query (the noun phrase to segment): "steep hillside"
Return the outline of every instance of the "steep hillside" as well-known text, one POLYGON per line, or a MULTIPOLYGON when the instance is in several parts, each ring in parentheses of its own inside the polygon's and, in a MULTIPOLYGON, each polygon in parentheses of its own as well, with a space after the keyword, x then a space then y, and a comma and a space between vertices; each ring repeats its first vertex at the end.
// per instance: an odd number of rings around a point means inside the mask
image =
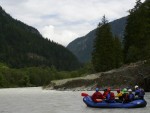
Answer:
POLYGON ((75 56, 68 50, 64 47, 54 42, 47 39, 44 39, 41 35, 36 29, 25 24, 19 21, 14 19, 8 14, 0 7, 0 62, 4 63, 14 68, 30 67, 41 66, 54 66, 59 70, 72 70, 80 67, 80 64, 75 56))
MULTIPOLYGON (((90 61, 91 57, 91 53, 93 49, 93 42, 95 38, 95 35, 96 29, 93 30, 87 34, 87 35, 76 39, 69 44, 68 44, 67 48, 74 53, 79 60, 80 62, 84 63, 90 61)), ((124 39, 123 38, 124 31, 126 23, 127 17, 123 17, 123 18, 118 19, 112 22, 110 22, 111 28, 113 35, 116 35, 120 37, 120 40, 124 39)))

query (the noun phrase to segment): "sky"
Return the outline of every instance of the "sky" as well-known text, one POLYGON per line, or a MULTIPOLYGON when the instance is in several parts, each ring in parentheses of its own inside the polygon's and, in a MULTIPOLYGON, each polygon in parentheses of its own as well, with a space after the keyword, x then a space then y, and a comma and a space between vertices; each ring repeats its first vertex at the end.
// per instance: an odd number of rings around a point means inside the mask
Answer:
MULTIPOLYGON (((0 0, 0 4, 4 10, 12 16, 12 17, 25 23, 36 28, 43 36, 44 37, 59 43, 65 46, 67 46, 70 42, 79 37, 85 36, 87 33, 96 28, 101 19, 104 14, 108 20, 111 21, 128 15, 128 10, 133 8, 135 4, 136 0, 0 0)), ((143 3, 144 0, 142 0, 143 3)))

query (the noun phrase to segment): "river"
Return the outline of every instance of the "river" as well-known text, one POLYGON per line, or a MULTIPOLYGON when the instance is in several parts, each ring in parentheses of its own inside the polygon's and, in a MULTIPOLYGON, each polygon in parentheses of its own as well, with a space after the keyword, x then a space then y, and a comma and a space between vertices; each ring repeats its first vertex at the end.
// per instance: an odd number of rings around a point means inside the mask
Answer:
MULTIPOLYGON (((145 99, 148 101, 147 107, 143 108, 125 109, 112 109, 90 108, 85 105, 82 100, 81 93, 80 91, 72 92, 74 91, 61 91, 47 90, 43 90, 40 87, 36 88, 14 88, 4 89, 0 89, 0 113, 128 113, 150 113, 150 93, 146 93, 145 99)), ((85 92, 91 94, 94 92, 85 92)))

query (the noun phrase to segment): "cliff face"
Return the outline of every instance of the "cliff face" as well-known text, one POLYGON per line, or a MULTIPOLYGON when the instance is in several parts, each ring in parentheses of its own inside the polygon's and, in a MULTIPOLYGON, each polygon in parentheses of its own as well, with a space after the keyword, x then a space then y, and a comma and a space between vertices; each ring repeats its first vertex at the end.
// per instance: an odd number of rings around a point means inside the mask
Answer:
POLYGON ((96 87, 98 87, 101 89, 105 88, 110 87, 114 89, 119 88, 129 87, 134 88, 135 85, 138 85, 142 87, 147 91, 150 91, 150 65, 147 65, 147 62, 143 61, 144 62, 139 62, 135 63, 125 66, 122 67, 118 69, 107 71, 109 72, 103 72, 90 75, 88 75, 84 77, 75 78, 71 79, 60 80, 56 81, 52 81, 50 85, 45 88, 51 89, 64 90, 95 90, 96 87))

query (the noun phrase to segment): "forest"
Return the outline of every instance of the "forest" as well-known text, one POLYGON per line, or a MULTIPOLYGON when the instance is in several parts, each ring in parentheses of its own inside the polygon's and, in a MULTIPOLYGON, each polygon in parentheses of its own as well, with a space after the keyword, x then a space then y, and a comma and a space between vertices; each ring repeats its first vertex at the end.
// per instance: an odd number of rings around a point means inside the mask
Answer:
POLYGON ((106 17, 104 15, 101 21, 98 25, 96 33, 96 38, 94 44, 94 49, 92 55, 92 62, 94 69, 96 72, 107 71, 112 69, 117 68, 123 65, 131 63, 140 61, 149 60, 150 58, 150 15, 150 1, 148 0, 147 0, 143 3, 142 4, 141 0, 137 0, 135 5, 134 8, 129 10, 129 15, 127 19, 127 24, 125 30, 123 42, 122 44, 119 40, 118 36, 113 36, 113 35, 110 29, 110 26, 106 17))
POLYGON ((122 44, 117 35, 116 37, 112 33, 106 16, 104 16, 99 24, 98 24, 96 32, 96 38, 94 42, 92 55, 92 59, 89 63, 82 65, 74 55, 68 50, 64 47, 48 39, 44 39, 36 29, 29 26, 19 21, 14 19, 9 15, 0 7, 0 88, 9 87, 16 87, 39 86, 46 85, 50 83, 50 81, 55 80, 77 77, 86 75, 92 73, 106 71, 117 68, 130 63, 140 61, 146 60, 150 60, 150 14, 150 1, 146 0, 143 4, 141 0, 137 0, 134 8, 129 10, 129 15, 127 19, 127 24, 125 30, 123 42, 122 44))
POLYGON ((92 72, 91 67, 92 66, 87 65, 82 68, 78 69, 79 70, 69 71, 58 71, 54 66, 50 67, 33 67, 21 68, 17 69, 15 68, 11 68, 4 64, 0 63, 0 88, 18 87, 30 87, 45 86, 49 84, 51 80, 58 80, 68 78, 72 78, 77 77, 84 76, 92 72))
POLYGON ((0 7, 0 62, 3 63, 7 64, 9 67, 14 68, 34 67, 45 67, 50 66, 48 67, 54 66, 59 70, 68 70, 68 71, 77 69, 81 66, 77 58, 67 49, 63 46, 59 44, 48 39, 43 38, 41 34, 34 28, 14 19, 8 14, 0 7))

